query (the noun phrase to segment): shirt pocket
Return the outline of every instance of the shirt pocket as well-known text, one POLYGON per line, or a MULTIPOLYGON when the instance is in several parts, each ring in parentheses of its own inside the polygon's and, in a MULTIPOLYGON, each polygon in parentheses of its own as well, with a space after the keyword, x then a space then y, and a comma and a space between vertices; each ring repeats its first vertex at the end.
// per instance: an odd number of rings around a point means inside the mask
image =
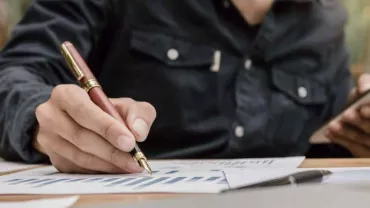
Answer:
POLYGON ((287 151, 290 149, 297 149, 306 147, 308 139, 316 128, 323 124, 326 110, 328 105, 328 91, 327 86, 311 76, 292 73, 279 68, 273 68, 271 71, 271 82, 272 86, 269 101, 269 113, 267 137, 270 142, 280 149, 277 151, 287 151))
POLYGON ((198 67, 203 67, 204 70, 210 70, 214 60, 213 59, 215 50, 211 47, 193 42, 188 40, 184 40, 173 36, 162 33, 157 32, 139 31, 133 31, 132 33, 130 46, 131 50, 135 51, 144 55, 144 54, 159 61, 169 67, 176 68, 187 67, 191 68, 198 67))
POLYGON ((172 128, 179 128, 201 122, 205 118, 209 118, 217 115, 218 109, 218 75, 213 70, 215 49, 209 46, 201 44, 195 41, 181 39, 177 37, 159 32, 141 31, 136 30, 132 32, 130 43, 128 63, 126 75, 133 79, 128 89, 135 89, 134 94, 130 94, 132 97, 152 103, 158 112, 157 123, 172 128))

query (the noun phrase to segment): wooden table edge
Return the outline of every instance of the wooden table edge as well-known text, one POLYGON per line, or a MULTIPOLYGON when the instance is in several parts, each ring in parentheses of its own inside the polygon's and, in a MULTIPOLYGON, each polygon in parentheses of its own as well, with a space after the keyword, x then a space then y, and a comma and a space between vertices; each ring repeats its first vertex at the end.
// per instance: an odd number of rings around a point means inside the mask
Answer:
MULTIPOLYGON (((150 199, 162 199, 172 197, 188 196, 195 195, 200 195, 198 194, 193 194, 171 193, 152 193, 148 194, 89 194, 79 195, 80 198, 78 200, 73 206, 88 205, 94 204, 96 205, 109 202, 128 202, 145 200, 150 199)), ((342 167, 370 167, 370 158, 362 159, 337 159, 305 159, 298 168, 319 168, 342 167)), ((0 201, 22 201, 38 199, 53 198, 58 198, 68 196, 77 196, 75 195, 0 195, 0 201)))

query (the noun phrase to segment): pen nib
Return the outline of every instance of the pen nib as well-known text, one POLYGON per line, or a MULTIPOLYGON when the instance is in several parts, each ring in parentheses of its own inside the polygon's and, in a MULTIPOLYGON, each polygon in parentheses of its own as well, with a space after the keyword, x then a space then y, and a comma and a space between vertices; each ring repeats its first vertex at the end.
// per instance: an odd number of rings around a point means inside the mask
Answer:
POLYGON ((143 167, 150 175, 152 175, 152 171, 147 162, 145 159, 142 159, 138 160, 138 162, 142 168, 143 167))

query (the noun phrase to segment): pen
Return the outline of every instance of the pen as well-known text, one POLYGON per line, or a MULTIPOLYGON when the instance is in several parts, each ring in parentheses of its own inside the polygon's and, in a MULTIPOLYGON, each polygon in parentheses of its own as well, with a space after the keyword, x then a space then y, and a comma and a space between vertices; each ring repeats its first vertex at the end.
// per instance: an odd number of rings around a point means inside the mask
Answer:
POLYGON ((246 189, 250 188, 254 188, 269 187, 287 185, 296 185, 311 182, 318 180, 322 180, 323 177, 327 175, 332 174, 332 172, 328 170, 306 170, 308 171, 304 171, 291 174, 290 175, 258 183, 239 187, 231 189, 224 190, 221 192, 227 192, 246 189))
MULTIPOLYGON (((120 115, 115 108, 103 91, 100 85, 95 77, 81 56, 73 45, 73 44, 67 41, 61 45, 61 51, 68 65, 72 71, 74 75, 84 89, 89 95, 92 101, 97 105, 104 111, 109 114, 120 122, 124 123, 120 115)), ((146 170, 150 175, 152 172, 147 162, 147 159, 140 149, 136 143, 134 149, 130 153, 140 166, 146 170)))

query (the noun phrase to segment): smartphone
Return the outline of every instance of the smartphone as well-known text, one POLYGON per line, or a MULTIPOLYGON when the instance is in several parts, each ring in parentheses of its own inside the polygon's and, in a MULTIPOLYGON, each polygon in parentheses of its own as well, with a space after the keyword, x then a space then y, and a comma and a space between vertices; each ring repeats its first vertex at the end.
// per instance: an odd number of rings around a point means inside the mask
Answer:
POLYGON ((331 122, 340 118, 343 113, 349 109, 356 108, 357 108, 363 104, 366 103, 370 103, 370 89, 363 93, 347 105, 344 110, 339 113, 339 114, 329 121, 324 125, 317 131, 311 136, 310 141, 311 144, 324 144, 331 143, 331 142, 325 135, 325 130, 327 129, 327 125, 331 122))

